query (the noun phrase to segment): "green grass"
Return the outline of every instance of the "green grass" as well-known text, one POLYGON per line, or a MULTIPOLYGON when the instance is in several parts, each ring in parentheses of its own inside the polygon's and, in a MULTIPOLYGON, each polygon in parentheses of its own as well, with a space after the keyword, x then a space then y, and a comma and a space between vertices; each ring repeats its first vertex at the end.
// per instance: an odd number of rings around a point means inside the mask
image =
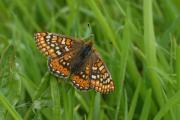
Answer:
POLYGON ((180 26, 180 4, 179 0, 140 0, 136 1, 128 0, 127 1, 121 0, 56 0, 48 1, 38 0, 34 1, 24 0, 15 0, 11 1, 5 0, 1 0, 0 3, 0 119, 5 120, 19 120, 23 119, 28 120, 34 119, 45 120, 85 120, 162 120, 180 120, 180 26), (113 93, 106 95, 99 94, 92 90, 87 92, 80 91, 76 89, 66 81, 55 77, 49 73, 47 65, 47 59, 37 50, 33 36, 35 32, 44 31, 59 33, 80 38, 88 37, 92 32, 94 35, 94 46, 101 55, 108 67, 112 75, 113 80, 115 84, 115 90, 113 93), (90 29, 88 26, 90 23, 90 29))

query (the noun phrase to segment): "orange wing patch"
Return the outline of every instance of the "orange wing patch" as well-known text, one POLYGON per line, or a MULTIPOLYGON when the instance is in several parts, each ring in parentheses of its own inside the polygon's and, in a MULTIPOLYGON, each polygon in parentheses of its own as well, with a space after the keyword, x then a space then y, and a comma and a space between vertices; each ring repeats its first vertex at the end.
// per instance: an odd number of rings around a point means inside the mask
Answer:
POLYGON ((91 87, 95 89, 97 92, 104 93, 108 93, 112 91, 114 91, 114 85, 113 81, 109 81, 111 82, 108 84, 104 84, 102 83, 98 80, 92 80, 91 83, 91 87))
POLYGON ((71 78, 73 83, 76 88, 82 90, 86 90, 90 89, 90 83, 89 79, 90 69, 90 64, 86 64, 85 68, 84 69, 86 70, 82 71, 81 71, 74 73, 73 74, 71 78))
POLYGON ((90 80, 86 80, 82 78, 78 75, 72 75, 72 81, 76 87, 77 88, 81 90, 88 90, 90 86, 89 81, 90 80))
POLYGON ((62 56, 64 52, 68 52, 71 47, 71 46, 73 42, 70 38, 66 38, 63 36, 59 36, 61 35, 51 33, 43 32, 37 32, 39 33, 35 33, 35 36, 36 44, 39 50, 47 56, 54 58, 56 57, 60 57, 62 56))
MULTIPOLYGON (((35 36, 36 44, 40 51, 46 55, 47 56, 55 57, 58 55, 56 55, 54 50, 51 46, 50 48, 50 45, 47 44, 47 40, 46 39, 47 33, 36 33, 35 36)), ((49 38, 48 40, 50 41, 49 38)))
POLYGON ((63 62, 62 63, 60 58, 52 58, 54 59, 49 58, 48 63, 49 68, 52 73, 59 77, 66 77, 64 78, 68 77, 68 76, 70 73, 70 67, 66 64, 68 63, 63 62))
POLYGON ((72 40, 68 38, 66 40, 66 45, 69 46, 72 44, 72 40))
POLYGON ((90 82, 91 88, 95 89, 96 91, 104 94, 114 91, 114 84, 112 80, 111 76, 106 66, 103 62, 99 57, 97 54, 93 54, 95 55, 94 58, 95 56, 94 60, 95 59, 93 64, 91 68, 92 68, 91 71, 90 80, 91 78, 90 82))

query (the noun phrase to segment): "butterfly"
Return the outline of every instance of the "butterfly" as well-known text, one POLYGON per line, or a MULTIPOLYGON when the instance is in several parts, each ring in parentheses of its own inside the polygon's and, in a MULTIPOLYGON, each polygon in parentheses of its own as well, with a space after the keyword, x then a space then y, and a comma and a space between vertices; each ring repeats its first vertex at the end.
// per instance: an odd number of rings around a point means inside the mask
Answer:
POLYGON ((48 57, 48 67, 51 73, 58 77, 65 78, 71 77, 70 78, 73 84, 77 89, 84 90, 94 89, 96 91, 105 94, 114 91, 114 83, 112 79, 111 75, 105 64, 100 57, 100 56, 97 52, 92 46, 93 45, 91 41, 89 42, 85 42, 81 39, 77 39, 59 34, 46 32, 38 32, 34 34, 35 40, 37 47, 42 53, 48 57))

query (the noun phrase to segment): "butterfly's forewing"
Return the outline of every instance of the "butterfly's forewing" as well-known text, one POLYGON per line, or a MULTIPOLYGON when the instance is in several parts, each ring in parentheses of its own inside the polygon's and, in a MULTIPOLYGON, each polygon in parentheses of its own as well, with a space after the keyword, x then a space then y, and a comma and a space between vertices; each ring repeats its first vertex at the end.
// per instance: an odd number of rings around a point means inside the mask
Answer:
POLYGON ((52 58, 59 57, 63 56, 66 52, 70 51, 70 50, 73 46, 74 43, 75 45, 77 41, 76 41, 72 38, 64 36, 59 34, 44 32, 39 32, 34 34, 35 38, 36 44, 38 48, 41 52, 47 56, 52 58))
POLYGON ((111 75, 105 64, 100 57, 97 52, 94 51, 91 57, 91 58, 93 62, 93 63, 91 67, 90 82, 91 88, 95 89, 97 92, 104 93, 108 93, 114 91, 114 83, 113 83, 111 75))
POLYGON ((55 75, 59 77, 63 77, 65 78, 70 74, 71 66, 71 62, 74 57, 77 54, 81 47, 81 46, 85 43, 80 40, 76 40, 73 38, 58 34, 45 32, 37 32, 39 33, 35 33, 35 38, 37 47, 41 50, 40 51, 48 57, 48 66, 50 71, 55 75))

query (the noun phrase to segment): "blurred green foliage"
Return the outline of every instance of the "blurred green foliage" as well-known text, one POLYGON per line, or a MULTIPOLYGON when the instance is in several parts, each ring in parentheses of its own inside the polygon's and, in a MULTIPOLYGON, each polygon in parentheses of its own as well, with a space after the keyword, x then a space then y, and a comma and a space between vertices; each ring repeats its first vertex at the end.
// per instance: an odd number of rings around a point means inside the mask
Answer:
POLYGON ((61 119, 72 120, 72 119, 79 120, 140 120, 153 119, 176 120, 180 119, 180 33, 180 4, 179 0, 126 0, 53 0, 31 0, 1 0, 0 3, 0 115, 2 120, 9 120, 14 119, 18 120, 23 119, 28 120, 32 119, 45 120, 57 120, 61 119), (37 50, 33 36, 34 32, 46 31, 58 33, 79 38, 85 37, 93 33, 94 35, 94 46, 101 55, 108 67, 112 75, 113 80, 115 83, 115 91, 107 95, 99 94, 92 90, 87 92, 80 91, 71 86, 68 82, 55 77, 49 73, 47 65, 47 59, 37 50), (89 28, 88 23, 92 29, 92 33, 89 28))

